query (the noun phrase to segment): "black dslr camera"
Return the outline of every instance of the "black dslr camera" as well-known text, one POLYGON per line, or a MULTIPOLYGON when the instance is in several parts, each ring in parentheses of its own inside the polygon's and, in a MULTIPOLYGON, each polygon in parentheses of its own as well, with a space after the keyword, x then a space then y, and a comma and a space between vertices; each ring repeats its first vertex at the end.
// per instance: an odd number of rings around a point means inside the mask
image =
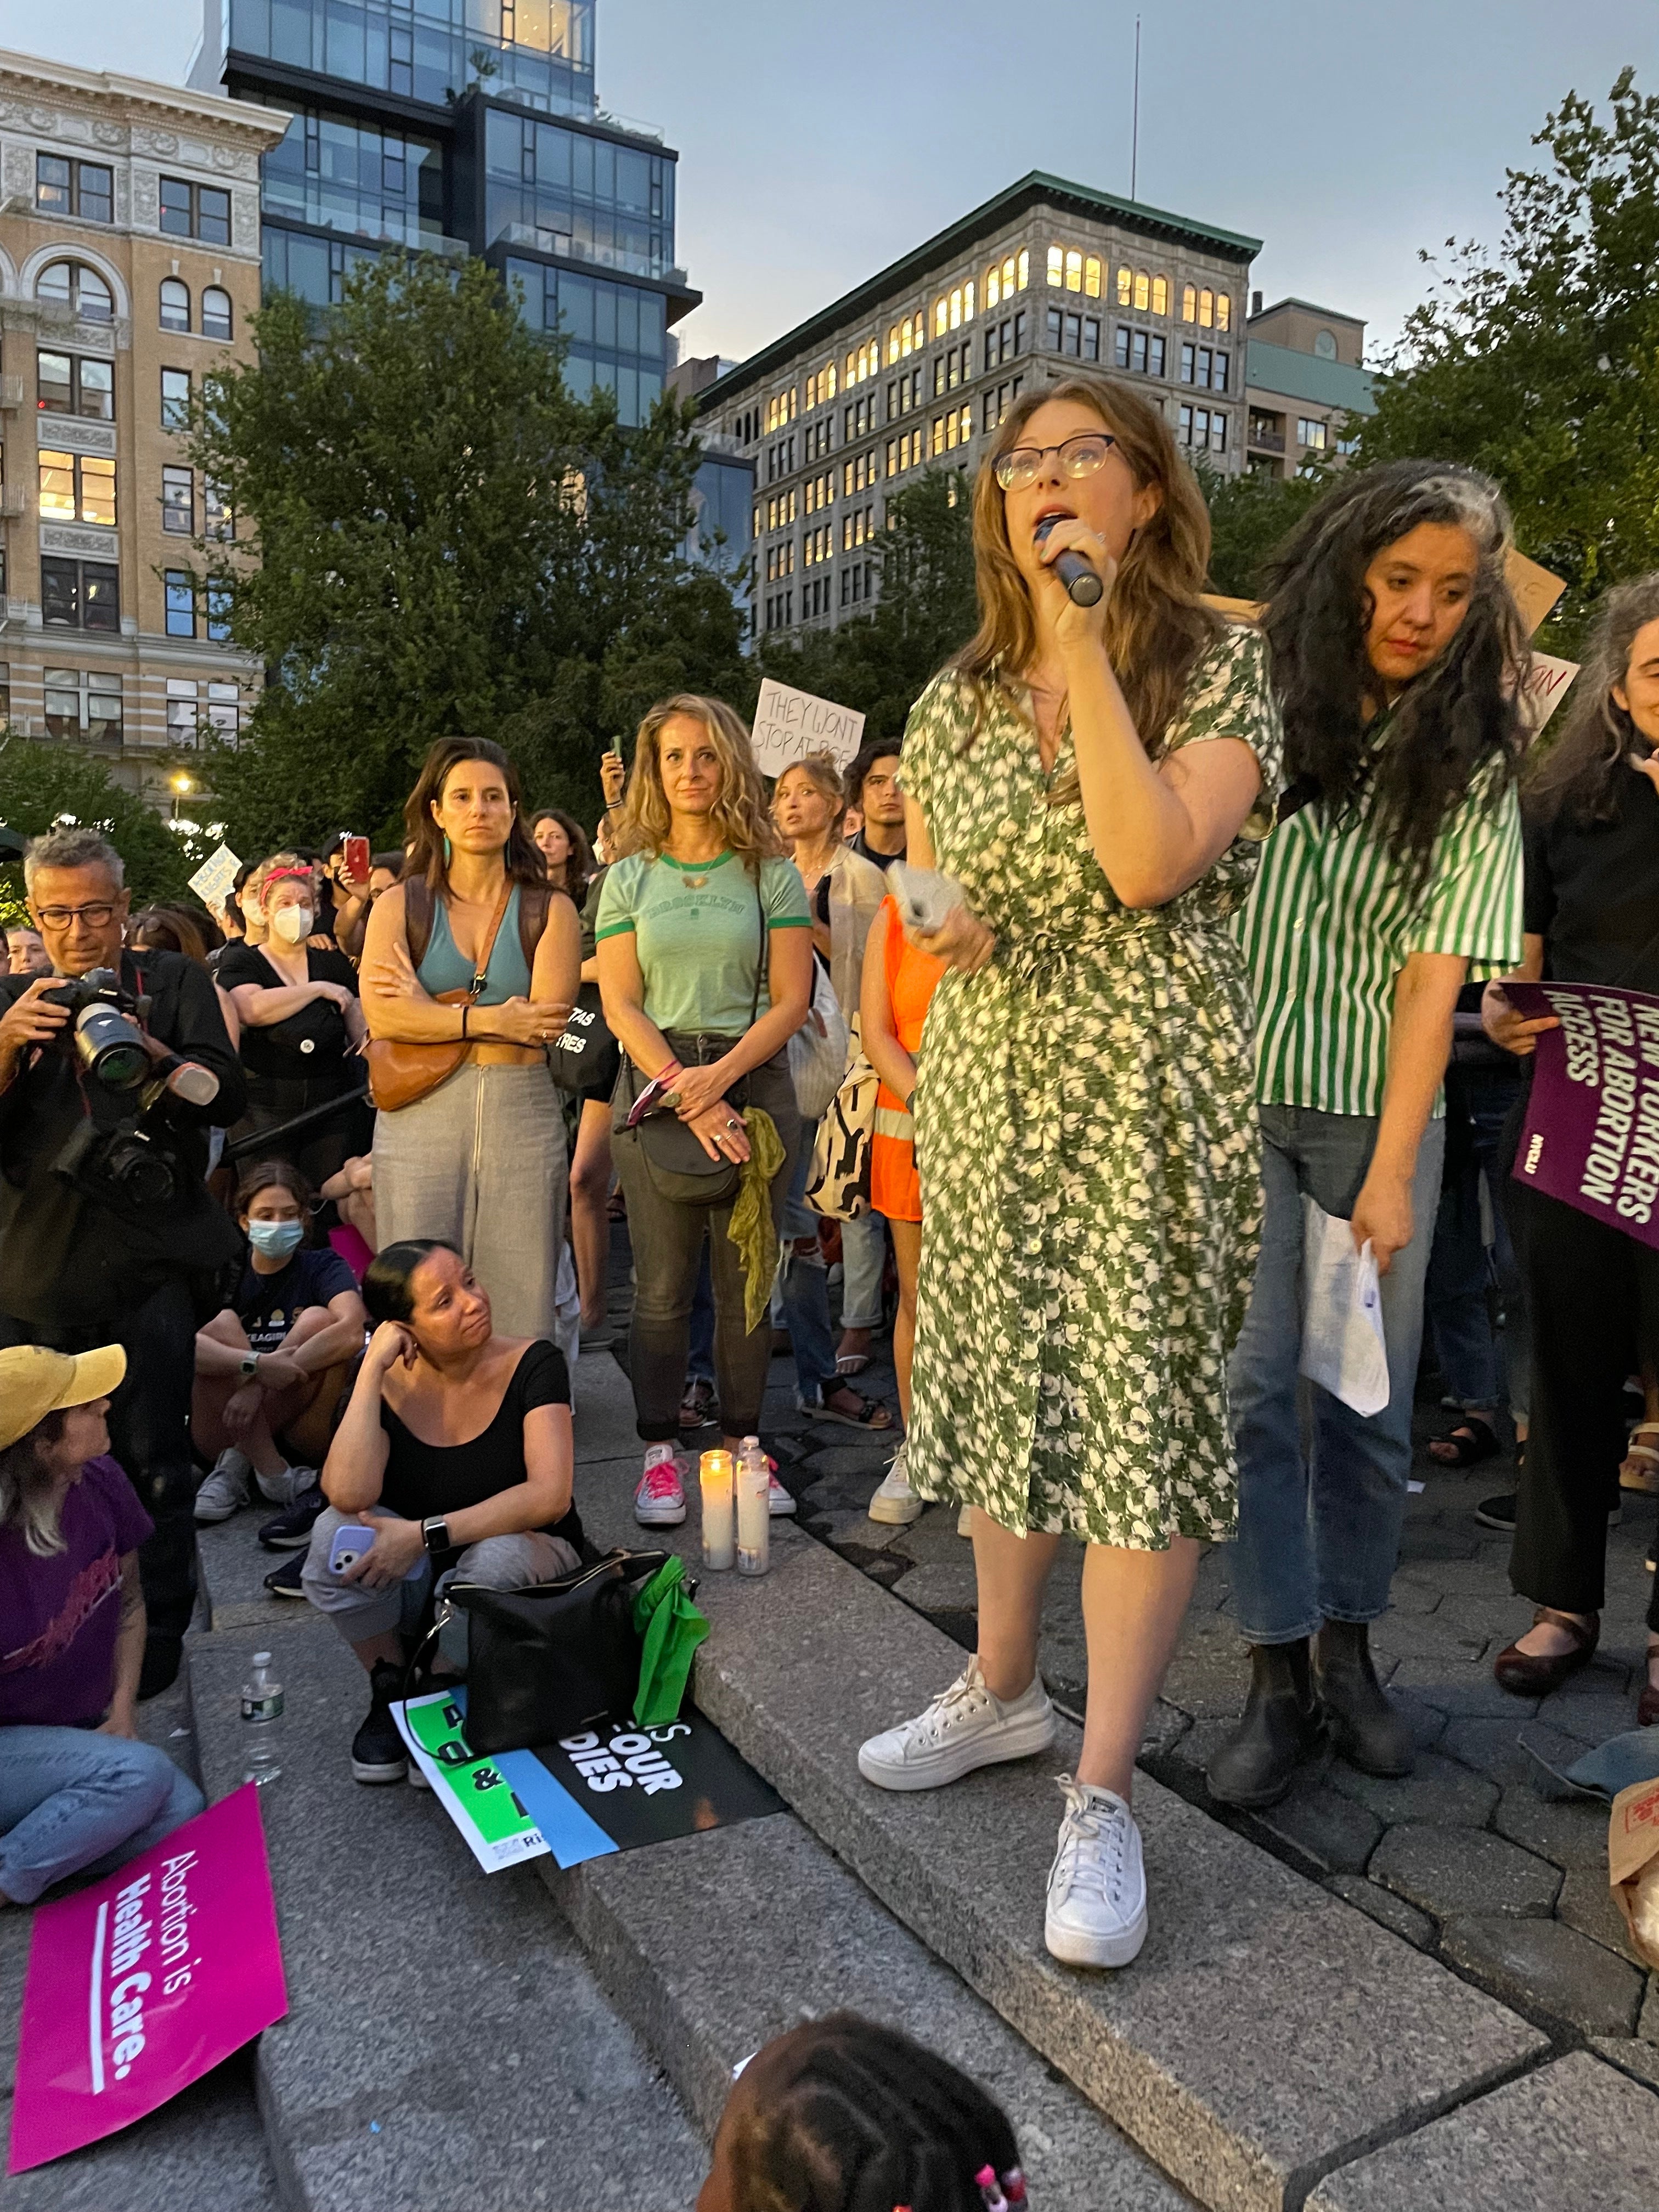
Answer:
POLYGON ((106 1089, 120 1092, 133 1090, 150 1074, 154 1066, 140 1026, 148 1005, 124 988, 115 970, 100 967, 64 981, 41 996, 49 1002, 69 1009, 71 1018, 68 1036, 79 1064, 106 1089))
POLYGON ((198 1106, 211 1104, 219 1087, 211 1071, 168 1054, 159 1059, 150 1052, 142 1027, 149 1003, 126 990, 114 969, 95 969, 61 982, 41 997, 70 1010, 71 1019, 64 1042, 82 1070, 109 1094, 131 1102, 131 1109, 114 1127, 100 1129, 90 1116, 80 1123, 53 1163, 53 1169, 88 1195, 105 1203, 146 1208, 167 1205, 180 1194, 181 1182, 188 1182, 162 1109, 169 1095, 198 1106))

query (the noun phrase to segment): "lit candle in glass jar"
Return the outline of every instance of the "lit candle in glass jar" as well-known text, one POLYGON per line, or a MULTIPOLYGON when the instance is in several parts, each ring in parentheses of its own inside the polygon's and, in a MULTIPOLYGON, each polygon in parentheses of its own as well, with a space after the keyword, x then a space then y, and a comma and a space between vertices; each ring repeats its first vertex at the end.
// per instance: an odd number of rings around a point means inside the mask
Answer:
POLYGON ((705 1566, 710 1570, 732 1569, 735 1561, 735 1525, 734 1462, 732 1454, 724 1449, 711 1449, 701 1454, 699 1474, 702 1510, 702 1557, 705 1566))

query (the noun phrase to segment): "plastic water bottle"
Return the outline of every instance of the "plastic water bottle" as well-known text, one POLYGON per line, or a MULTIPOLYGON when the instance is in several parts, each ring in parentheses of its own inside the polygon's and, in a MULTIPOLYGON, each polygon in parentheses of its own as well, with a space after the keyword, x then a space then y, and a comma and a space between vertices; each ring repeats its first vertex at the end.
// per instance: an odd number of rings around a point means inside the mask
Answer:
POLYGON ((281 1771, 281 1740, 284 1699, 283 1686, 274 1675, 269 1650, 253 1654, 252 1674, 241 1690, 242 1737, 245 1759, 244 1780, 263 1787, 278 1778, 281 1771))
POLYGON ((737 1468, 737 1570, 739 1574, 759 1576, 767 1572, 769 1565, 769 1470, 767 1456, 756 1437, 745 1437, 737 1468))

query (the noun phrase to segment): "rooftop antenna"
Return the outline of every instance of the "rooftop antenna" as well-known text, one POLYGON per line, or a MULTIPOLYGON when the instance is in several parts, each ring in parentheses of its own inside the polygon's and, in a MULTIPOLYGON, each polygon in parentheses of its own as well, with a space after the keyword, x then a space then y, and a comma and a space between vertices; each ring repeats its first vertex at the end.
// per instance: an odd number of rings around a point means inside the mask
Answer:
POLYGON ((1141 34, 1141 18, 1138 13, 1135 21, 1132 143, 1132 164, 1131 199, 1137 198, 1138 167, 1139 106, 1141 34))

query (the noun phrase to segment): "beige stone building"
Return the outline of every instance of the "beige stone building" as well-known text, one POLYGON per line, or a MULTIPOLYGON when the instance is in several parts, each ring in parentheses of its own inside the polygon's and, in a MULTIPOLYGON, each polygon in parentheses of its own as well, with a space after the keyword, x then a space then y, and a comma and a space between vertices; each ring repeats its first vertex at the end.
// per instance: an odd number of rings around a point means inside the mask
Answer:
POLYGON ((1376 412, 1370 374, 1364 366, 1365 324, 1362 319, 1291 296, 1265 308, 1260 291, 1255 293, 1246 330, 1247 463, 1252 471, 1286 479, 1318 465, 1341 465, 1352 450, 1353 419, 1376 412))
POLYGON ((226 360, 252 358, 250 319, 259 299, 259 155, 282 138, 288 118, 266 107, 0 51, 0 436, 3 441, 0 706, 13 732, 94 753, 127 786, 175 811, 204 727, 235 730, 258 672, 223 641, 223 607, 191 594, 185 575, 198 562, 192 538, 234 539, 235 520, 186 458, 173 424, 204 376, 226 360))

